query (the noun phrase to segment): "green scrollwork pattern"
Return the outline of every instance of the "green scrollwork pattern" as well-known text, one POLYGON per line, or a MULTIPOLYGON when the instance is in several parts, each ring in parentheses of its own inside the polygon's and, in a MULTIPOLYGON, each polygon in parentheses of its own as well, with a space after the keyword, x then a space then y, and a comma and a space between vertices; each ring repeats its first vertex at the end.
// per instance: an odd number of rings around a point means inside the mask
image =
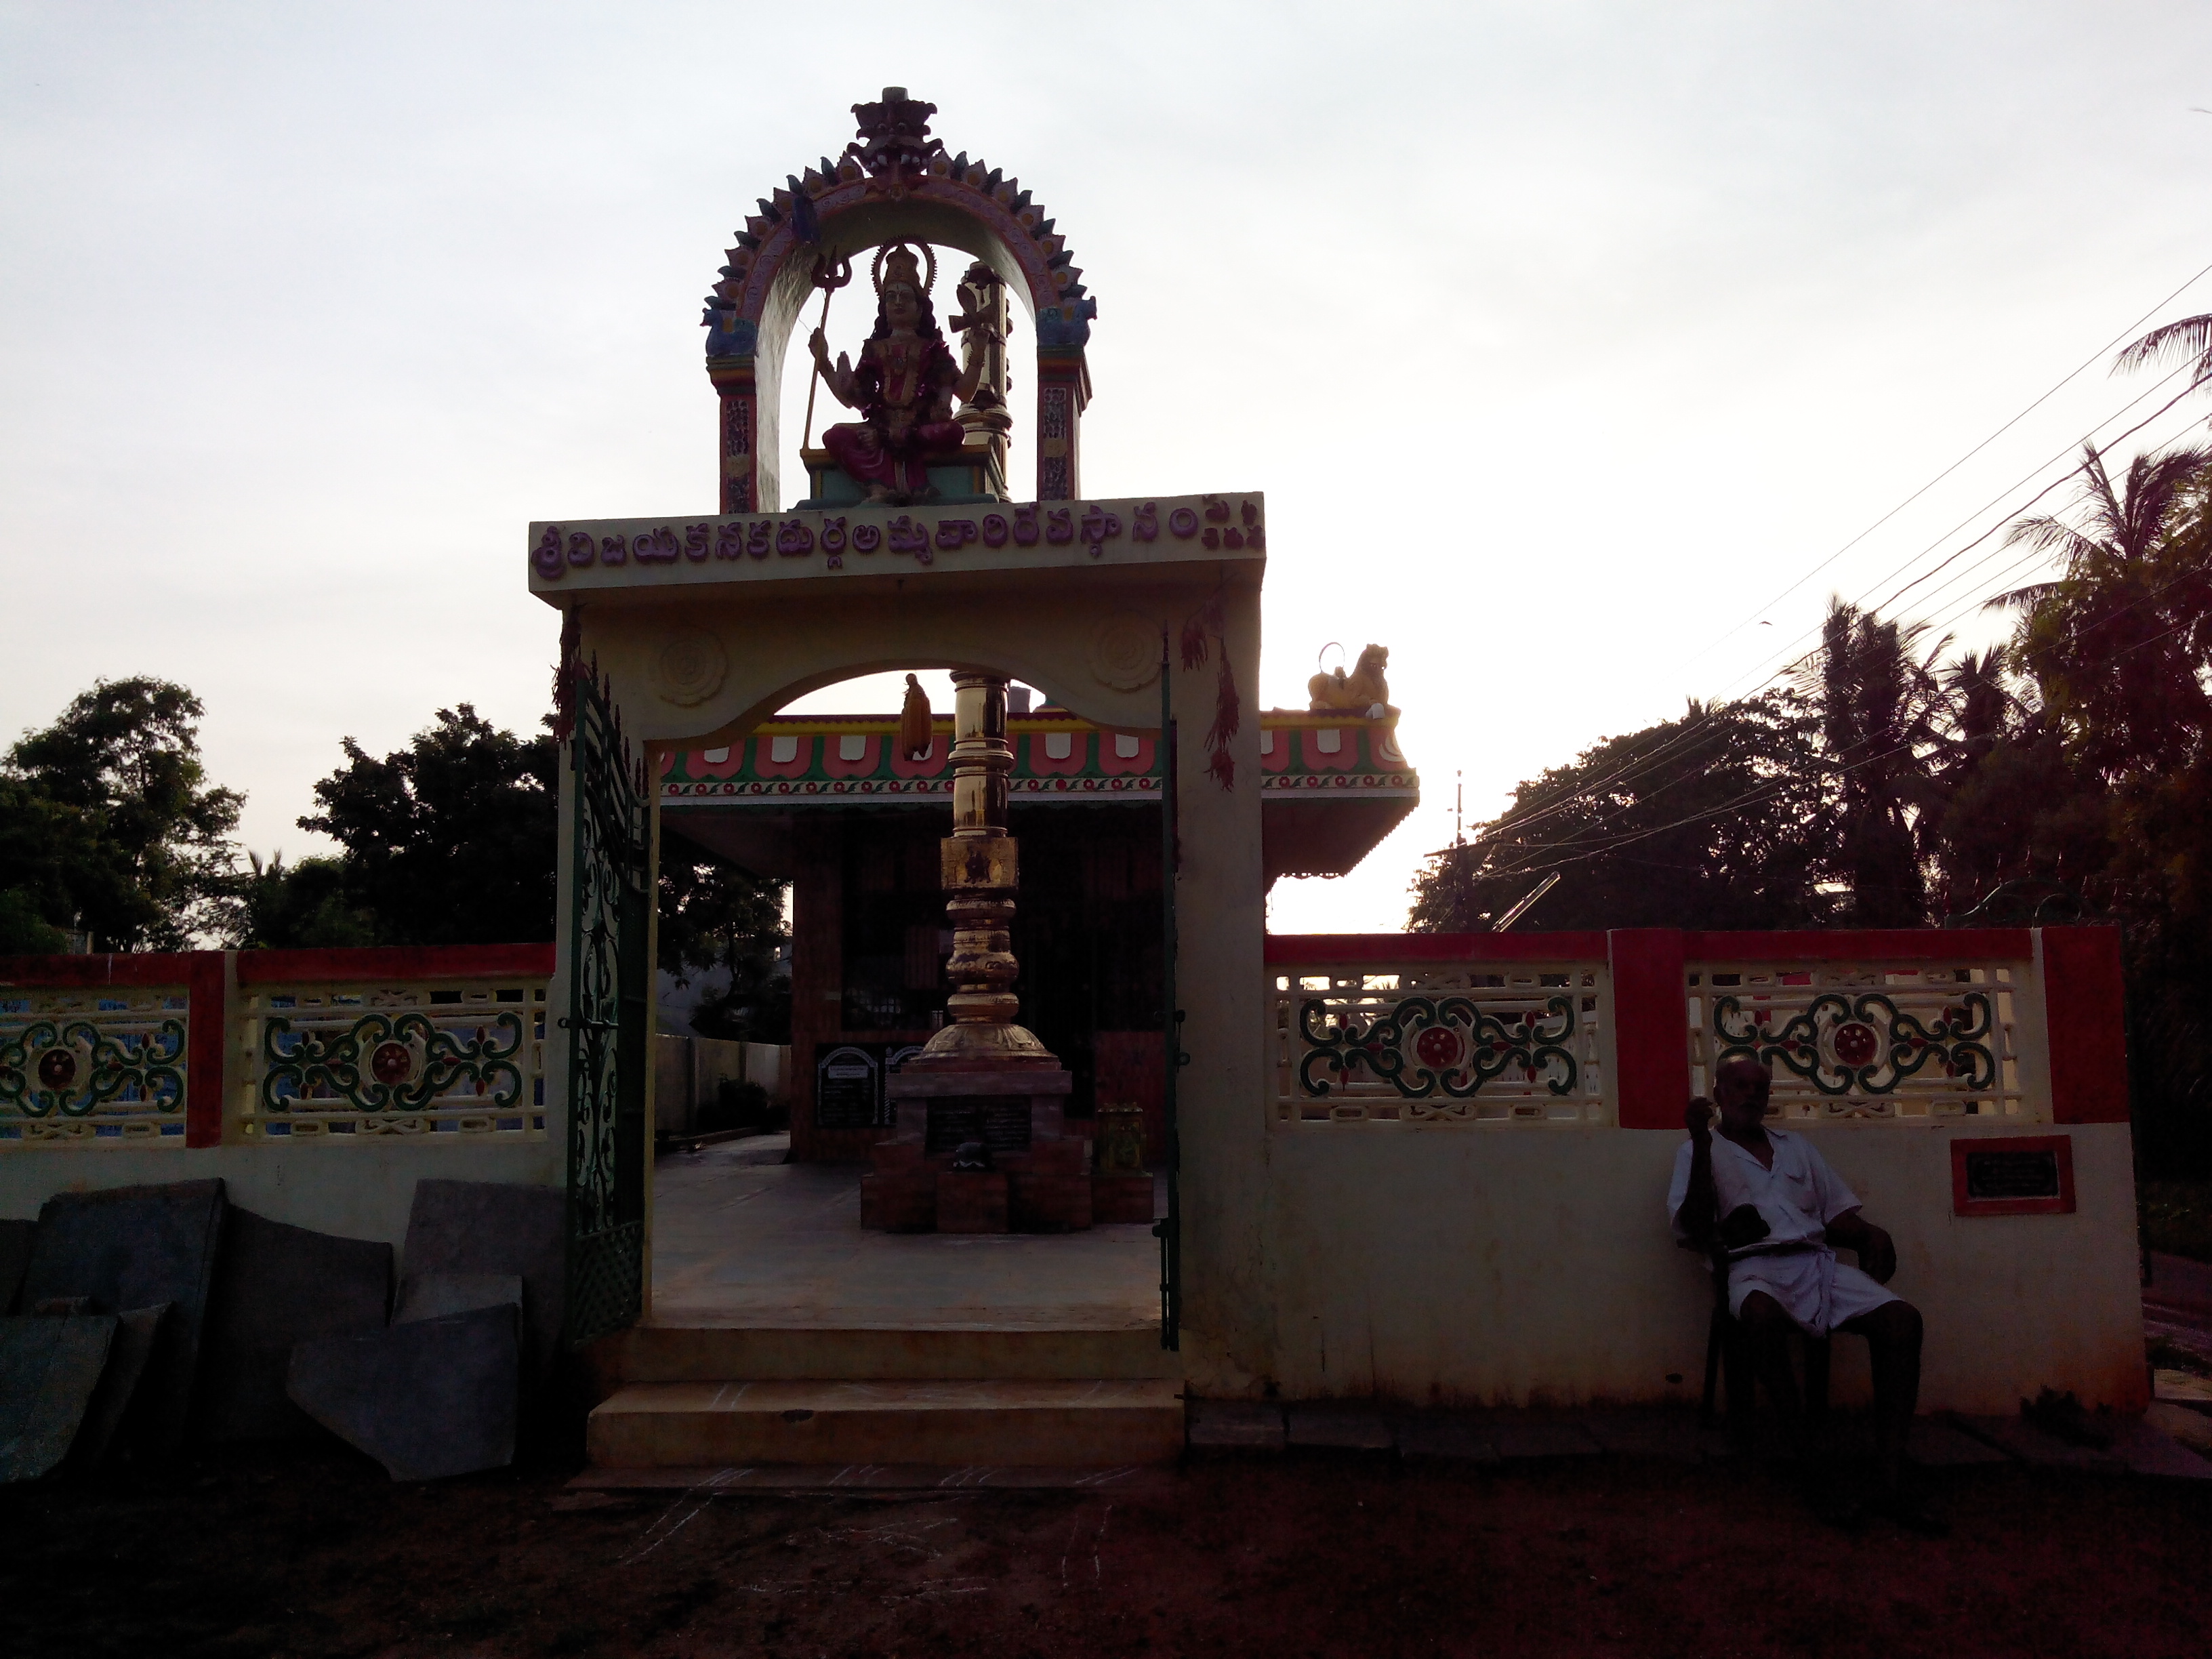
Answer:
POLYGON ((1750 1058, 1764 1065, 1778 1062, 1825 1096, 1882 1095, 1895 1092, 1906 1080, 1936 1066, 1964 1092, 1988 1091, 1996 1086, 1994 1010, 1988 993, 1972 990, 1945 1005, 1938 1017, 1924 1021, 1880 993, 1822 993, 1774 1030, 1775 1009, 1745 1009, 1737 996, 1718 996, 1713 1004, 1712 1027, 1717 1038, 1715 1066, 1735 1058, 1750 1058))
POLYGON ((140 1031, 105 1029, 84 1020, 32 1020, 14 1036, 0 1042, 0 1106, 32 1119, 82 1118, 118 1102, 161 1113, 180 1111, 185 1094, 185 1022, 165 1018, 140 1031))
POLYGON ((568 1340, 577 1346, 635 1322, 642 1304, 646 1066, 649 1057, 651 963, 647 950, 652 887, 648 807, 641 765, 624 736, 605 684, 596 673, 572 670, 575 724, 570 738, 573 835, 568 1059, 568 1340))
POLYGON ((524 1078, 514 1060, 524 1041, 523 1020, 516 1012, 502 1012, 471 1029, 440 1025, 425 1013, 367 1013, 345 1028, 310 1025, 301 1029, 283 1016, 268 1018, 263 1032, 262 1109, 278 1114, 307 1103, 370 1113, 419 1111, 439 1104, 456 1090, 466 1087, 488 1108, 511 1107, 523 1097, 524 1078))
POLYGON ((1327 1097, 1333 1085, 1316 1071, 1332 1072, 1344 1083, 1355 1067, 1363 1067, 1404 1098, 1468 1098, 1510 1070, 1519 1069, 1528 1082, 1541 1080, 1553 1097, 1571 1094, 1579 1082, 1579 1065, 1570 1044, 1577 1029, 1573 1000, 1563 994, 1550 998, 1541 1009, 1489 1012, 1466 996, 1406 998, 1360 1024, 1357 1013, 1314 999, 1300 1004, 1300 1030, 1307 1048, 1297 1071, 1301 1087, 1309 1097, 1327 1097))

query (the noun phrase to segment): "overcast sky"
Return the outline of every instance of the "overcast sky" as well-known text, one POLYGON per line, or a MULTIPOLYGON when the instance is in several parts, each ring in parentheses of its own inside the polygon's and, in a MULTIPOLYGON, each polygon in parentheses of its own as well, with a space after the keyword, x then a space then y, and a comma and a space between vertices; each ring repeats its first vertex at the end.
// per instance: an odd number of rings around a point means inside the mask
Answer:
MULTIPOLYGON (((1455 770, 1473 819, 1496 812, 1515 784, 1597 741, 1755 684, 1813 628, 1830 591, 1877 599, 2011 511, 2156 376, 2111 379, 2103 347, 2212 259, 2212 9, 2203 4, 1135 5, 128 5, 0 3, 0 568, 6 599, 0 734, 44 723, 98 676, 163 675, 200 693, 213 775, 248 793, 247 845, 314 851, 295 820, 348 735, 382 753, 457 701, 520 729, 544 712, 557 623, 525 590, 526 520, 713 511, 714 401, 702 368, 699 302, 754 198, 852 137, 848 106, 894 82, 939 105, 938 135, 1018 177, 1054 215, 1097 299, 1085 484, 1097 497, 1259 488, 1270 498, 1263 702, 1299 707, 1320 647, 1383 641, 1424 807, 1351 878, 1278 885, 1276 928, 1395 929, 1420 853, 1449 841, 1455 770), (1824 570, 1820 563, 2093 356, 2093 367, 1824 570)), ((1972 551, 1901 606, 1986 635, 1971 602, 2021 577, 1972 551)), ((2172 439, 2212 410, 2177 409, 2136 441, 2172 439)), ((2209 276, 2160 314, 2212 309, 2209 276)))

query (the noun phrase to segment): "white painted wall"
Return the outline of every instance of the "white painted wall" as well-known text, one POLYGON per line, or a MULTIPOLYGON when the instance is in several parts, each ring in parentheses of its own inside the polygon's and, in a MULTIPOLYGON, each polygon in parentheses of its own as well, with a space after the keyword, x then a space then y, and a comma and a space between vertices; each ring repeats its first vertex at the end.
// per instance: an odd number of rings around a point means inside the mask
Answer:
MULTIPOLYGON (((1376 1124, 1266 1134, 1264 1211, 1248 1229, 1223 1218, 1187 1236, 1204 1250, 1249 1241, 1237 1276, 1260 1279, 1266 1292, 1246 1305, 1194 1297, 1192 1315, 1236 1321, 1187 1341, 1194 1393, 1254 1395, 1273 1382, 1285 1398, 1379 1395, 1405 1401, 1516 1405, 1697 1400, 1711 1298, 1702 1261, 1672 1243, 1663 1200, 1680 1133, 1598 1127, 1487 1131, 1376 1124), (1273 1355, 1264 1367, 1224 1365, 1213 1357, 1259 1348, 1273 1355)), ((1922 1409, 2008 1413, 2043 1385, 2074 1389, 2086 1403, 2140 1411, 2146 1397, 2130 1133, 2125 1124, 2034 1127, 2072 1135, 2078 1210, 2070 1215, 1961 1218, 1951 1214, 1950 1139, 2020 1131, 2004 1124, 1928 1127, 1867 1122, 1808 1131, 1899 1249, 1894 1290, 1920 1307, 1929 1323, 1922 1409)), ((1835 1388, 1839 1404, 1866 1393, 1865 1345, 1847 1337, 1837 1341, 1835 1388)), ((1213 1281, 1221 1266, 1190 1253, 1186 1267, 1195 1280, 1213 1281)))

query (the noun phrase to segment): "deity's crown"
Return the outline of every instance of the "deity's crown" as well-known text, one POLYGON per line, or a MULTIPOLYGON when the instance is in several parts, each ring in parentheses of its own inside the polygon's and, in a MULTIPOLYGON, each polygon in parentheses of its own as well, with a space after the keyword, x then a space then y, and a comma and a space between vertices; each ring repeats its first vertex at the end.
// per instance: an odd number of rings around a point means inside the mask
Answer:
POLYGON ((933 285, 935 265, 933 252, 930 253, 928 277, 923 277, 921 258, 904 242, 889 245, 879 251, 873 274, 874 285, 879 299, 887 285, 896 282, 911 285, 919 295, 926 295, 933 285))

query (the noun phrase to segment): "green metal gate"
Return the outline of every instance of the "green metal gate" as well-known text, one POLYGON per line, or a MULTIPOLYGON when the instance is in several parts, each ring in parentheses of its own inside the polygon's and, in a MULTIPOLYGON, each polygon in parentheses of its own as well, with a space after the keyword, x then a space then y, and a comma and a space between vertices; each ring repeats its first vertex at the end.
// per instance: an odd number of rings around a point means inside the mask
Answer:
POLYGON ((1152 1231, 1160 1242, 1161 1342, 1164 1349, 1179 1350, 1182 1296, 1178 1100, 1179 1072, 1189 1060, 1182 1045, 1182 1012, 1178 1003, 1176 886, 1179 865, 1179 834, 1176 723, 1172 712, 1172 682, 1166 633, 1163 632, 1161 653, 1163 799, 1162 830, 1164 1074, 1163 1109, 1166 1193, 1165 1215, 1155 1222, 1152 1231))
POLYGON ((645 1095, 649 1045, 648 906, 652 884, 642 765, 634 759, 598 674, 574 670, 574 723, 569 754, 574 782, 572 931, 569 944, 568 1103, 566 1325, 568 1342, 580 1346, 634 1323, 641 1311, 644 1263, 645 1095))

